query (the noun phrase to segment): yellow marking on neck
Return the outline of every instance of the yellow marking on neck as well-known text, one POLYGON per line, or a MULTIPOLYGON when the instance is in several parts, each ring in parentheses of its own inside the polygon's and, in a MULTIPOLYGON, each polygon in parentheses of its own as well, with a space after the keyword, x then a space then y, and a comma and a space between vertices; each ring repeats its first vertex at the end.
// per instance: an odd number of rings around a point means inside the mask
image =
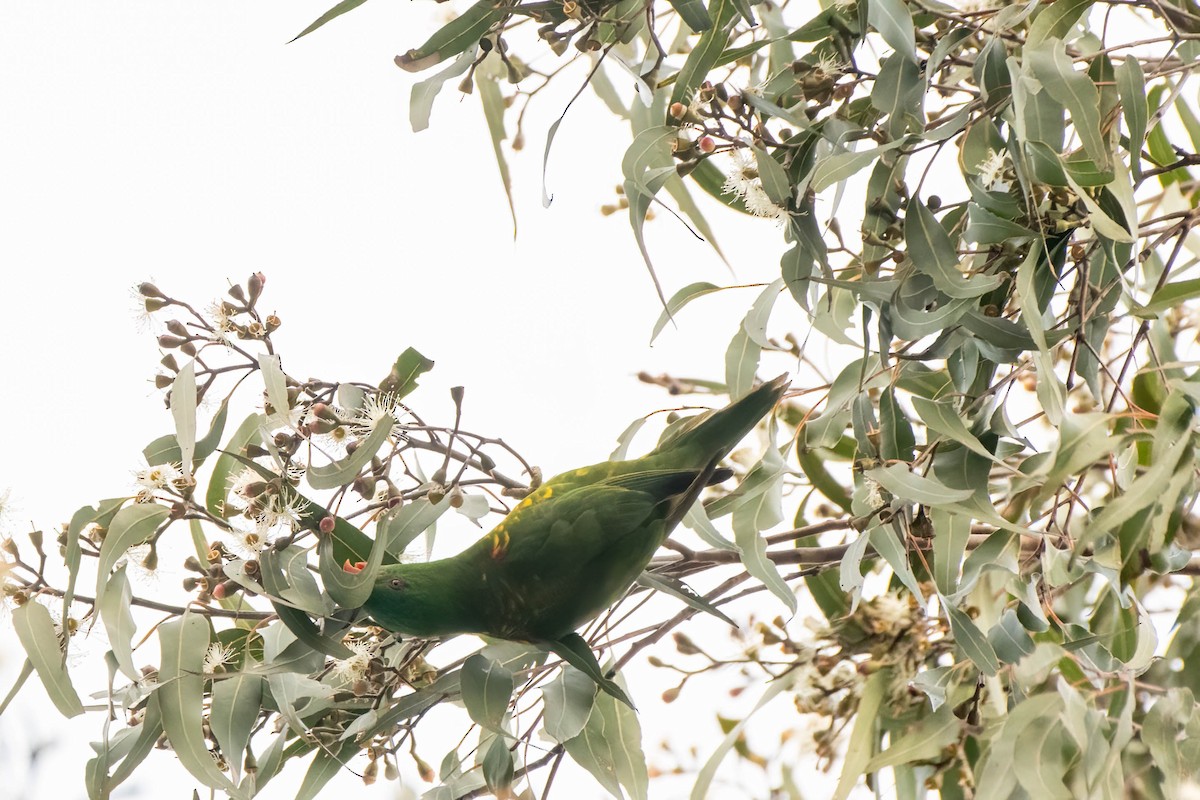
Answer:
POLYGON ((553 487, 549 486, 544 486, 542 492, 543 498, 547 499, 553 496, 553 487))
POLYGON ((490 554, 492 559, 498 561, 505 557, 510 541, 510 537, 506 530, 501 526, 494 529, 490 535, 492 540, 492 545, 490 554))

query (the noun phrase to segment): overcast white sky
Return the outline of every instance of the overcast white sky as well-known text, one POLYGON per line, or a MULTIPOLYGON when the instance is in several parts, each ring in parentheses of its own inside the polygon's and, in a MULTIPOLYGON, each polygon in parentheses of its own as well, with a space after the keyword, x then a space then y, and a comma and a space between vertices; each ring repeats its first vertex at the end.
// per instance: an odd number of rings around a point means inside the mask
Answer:
MULTIPOLYGON (((0 261, 5 275, 0 323, 0 419, 6 420, 0 489, 9 488, 18 513, 2 523, 10 534, 32 523, 51 531, 82 504, 129 492, 142 446, 172 426, 150 382, 158 356, 151 333, 136 326, 131 287, 148 277, 180 297, 204 303, 257 269, 268 274, 267 305, 285 321, 277 338, 286 370, 302 377, 379 380, 399 352, 411 344, 438 363, 411 401, 428 418, 449 420, 448 386, 466 386, 466 427, 503 437, 549 473, 605 458, 629 420, 672 403, 661 391, 636 382, 639 369, 721 379, 725 345, 758 289, 724 293, 684 312, 651 349, 647 339, 660 307, 623 215, 602 218, 598 206, 613 201, 627 131, 585 95, 562 126, 551 162, 552 208, 540 208, 540 161, 545 129, 562 108, 563 97, 548 97, 531 116, 527 149, 512 160, 521 230, 516 244, 476 96, 463 98, 450 86, 436 106, 431 131, 409 132, 406 97, 414 78, 391 65, 392 56, 420 43, 446 5, 371 2, 298 43, 285 44, 332 0, 253 3, 20 3, 0 7, 0 261)), ((776 278, 781 238, 771 224, 714 213, 737 276, 664 214, 648 228, 667 293, 689 282, 742 283, 776 278)), ((27 779, 26 797, 81 798, 85 740, 99 731, 99 714, 61 724, 34 681, 17 707, 0 721, 3 740, 63 738, 27 779)), ((0 631, 0 673, 5 689, 21 660, 9 631, 0 631)), ((675 716, 647 721, 647 748, 680 724, 675 716)), ((295 768, 262 796, 284 798, 303 772, 295 768)), ((184 778, 169 755, 155 754, 156 776, 184 778)), ((709 710, 695 738, 715 744, 715 725, 709 710)))

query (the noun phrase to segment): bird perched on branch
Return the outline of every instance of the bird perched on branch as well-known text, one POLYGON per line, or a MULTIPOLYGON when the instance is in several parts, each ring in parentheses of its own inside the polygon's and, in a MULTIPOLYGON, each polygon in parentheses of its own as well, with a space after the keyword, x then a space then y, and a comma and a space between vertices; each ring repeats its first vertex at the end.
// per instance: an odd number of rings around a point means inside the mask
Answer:
POLYGON ((523 500, 494 529, 458 555, 424 563, 395 564, 381 567, 365 608, 379 625, 394 631, 424 638, 469 633, 543 645, 584 671, 613 694, 621 691, 599 673, 598 663, 576 629, 616 602, 636 579, 705 487, 728 480, 733 474, 719 463, 776 405, 789 384, 782 375, 722 409, 708 411, 687 419, 653 450, 642 458, 599 463, 552 477, 523 500))

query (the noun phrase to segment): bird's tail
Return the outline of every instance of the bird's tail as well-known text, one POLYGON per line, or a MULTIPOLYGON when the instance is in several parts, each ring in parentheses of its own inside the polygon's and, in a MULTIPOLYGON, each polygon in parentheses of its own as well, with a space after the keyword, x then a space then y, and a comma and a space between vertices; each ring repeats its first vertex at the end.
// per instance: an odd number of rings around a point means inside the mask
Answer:
POLYGON ((723 408, 702 413, 686 420, 668 435, 653 452, 692 451, 705 460, 723 457, 773 409, 790 385, 786 374, 760 385, 738 400, 723 408))

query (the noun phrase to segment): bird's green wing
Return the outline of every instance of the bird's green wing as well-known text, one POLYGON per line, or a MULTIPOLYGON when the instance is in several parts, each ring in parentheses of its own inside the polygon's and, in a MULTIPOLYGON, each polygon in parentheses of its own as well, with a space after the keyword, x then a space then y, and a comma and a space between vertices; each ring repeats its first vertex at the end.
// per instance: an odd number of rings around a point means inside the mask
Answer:
POLYGON ((646 526, 664 517, 670 500, 688 491, 697 476, 692 470, 654 470, 610 476, 597 482, 558 491, 548 485, 549 492, 528 505, 523 503, 474 546, 496 561, 529 559, 554 564, 563 558, 577 563, 589 561, 623 545, 628 538, 647 536, 646 526))

